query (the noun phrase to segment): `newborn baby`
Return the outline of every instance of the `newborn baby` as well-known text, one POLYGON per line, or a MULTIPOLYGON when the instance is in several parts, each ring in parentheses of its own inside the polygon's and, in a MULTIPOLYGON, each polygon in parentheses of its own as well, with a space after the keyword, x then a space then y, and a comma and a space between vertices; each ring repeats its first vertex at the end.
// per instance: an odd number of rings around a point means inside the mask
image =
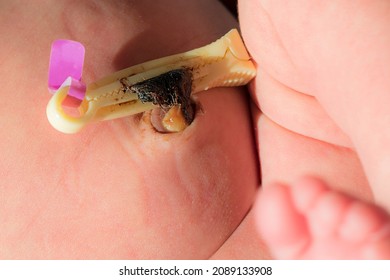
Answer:
MULTIPOLYGON (((387 247, 389 218, 383 211, 365 202, 373 199, 372 192, 382 207, 387 207, 386 169, 388 129, 381 120, 387 119, 387 97, 377 87, 381 86, 380 72, 388 65, 381 55, 376 68, 364 55, 373 53, 386 43, 384 39, 376 44, 347 44, 351 39, 372 34, 355 22, 366 18, 365 8, 356 6, 356 14, 341 3, 338 12, 356 25, 334 28, 334 10, 310 2, 300 10, 275 1, 262 7, 262 1, 243 1, 239 3, 241 30, 249 51, 257 63, 258 75, 251 85, 251 100, 243 88, 218 88, 195 95, 196 115, 190 126, 180 133, 159 133, 152 125, 149 113, 90 125, 78 134, 65 135, 54 130, 46 120, 45 109, 50 96, 46 89, 48 58, 51 42, 59 37, 83 42, 87 49, 84 80, 89 83, 118 70, 152 59, 189 50, 212 42, 238 24, 218 1, 69 1, 53 4, 49 1, 38 6, 19 1, 3 1, 0 13, 3 43, 0 50, 3 105, 1 122, 3 129, 0 208, 0 255, 3 259, 183 259, 345 258, 388 258, 390 251, 387 247), (379 96, 372 103, 364 93, 373 78, 379 96), (257 189, 263 190, 253 208, 257 189), (296 181, 305 174, 322 179, 308 178, 296 181), (382 152, 375 158, 374 147, 382 152), (256 220, 261 236, 255 231, 256 220), (318 30, 325 30, 318 40, 318 30), (301 19, 312 19, 308 25, 301 19)), ((373 4, 367 14, 377 17, 381 10, 373 4)), ((387 33, 375 25, 377 31, 386 38, 387 33)), ((387 48, 378 53, 387 55, 387 48)))

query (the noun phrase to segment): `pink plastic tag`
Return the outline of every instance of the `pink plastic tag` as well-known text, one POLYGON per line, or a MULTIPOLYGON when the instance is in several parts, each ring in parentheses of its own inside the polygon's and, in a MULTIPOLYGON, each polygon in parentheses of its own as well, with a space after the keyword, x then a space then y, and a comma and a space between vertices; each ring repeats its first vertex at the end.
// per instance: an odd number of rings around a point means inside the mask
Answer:
POLYGON ((70 85, 69 95, 81 100, 85 97, 85 85, 81 81, 85 52, 84 46, 79 42, 68 40, 55 40, 52 44, 50 59, 48 84, 49 90, 54 93, 55 91, 59 89, 66 79, 70 77, 72 78, 70 85))

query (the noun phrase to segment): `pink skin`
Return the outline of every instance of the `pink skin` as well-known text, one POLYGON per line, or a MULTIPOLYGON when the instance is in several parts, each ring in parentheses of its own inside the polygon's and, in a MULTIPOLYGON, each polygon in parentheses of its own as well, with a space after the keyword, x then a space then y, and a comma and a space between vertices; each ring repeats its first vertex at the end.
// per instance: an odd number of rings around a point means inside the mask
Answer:
POLYGON ((247 47, 258 64, 259 73, 250 89, 256 106, 254 111, 261 162, 262 180, 265 190, 261 193, 255 209, 256 218, 264 239, 275 257, 286 258, 390 258, 389 235, 376 236, 376 231, 389 227, 389 217, 376 207, 358 200, 372 200, 371 191, 377 203, 389 211, 390 192, 389 183, 390 150, 388 146, 390 135, 389 123, 390 83, 385 74, 390 72, 390 18, 387 12, 390 4, 386 1, 314 1, 310 0, 294 1, 255 0, 251 1, 239 1, 240 24, 247 47), (305 174, 310 174, 323 179, 322 183, 293 183, 305 174), (313 211, 302 211, 301 204, 311 202, 313 211), (324 186, 331 185, 333 192, 324 186), (307 195, 315 193, 316 199, 307 195), (346 195, 333 190, 342 190, 346 195), (269 212, 277 213, 270 217, 269 212), (285 184, 273 184, 277 181, 285 184))
POLYGON ((0 170, 2 179, 0 191, 0 259, 58 258, 73 259, 168 258, 203 259, 212 256, 239 225, 251 206, 259 179, 256 168, 257 162, 246 95, 242 89, 216 89, 197 96, 202 108, 193 124, 181 134, 159 134, 150 126, 149 114, 91 125, 77 135, 65 135, 54 130, 46 120, 45 109, 50 96, 47 89, 47 70, 51 42, 61 37, 81 41, 87 48, 84 76, 86 83, 125 67, 151 59, 180 52, 204 45, 214 40, 237 24, 218 1, 171 1, 172 8, 164 1, 64 1, 60 3, 41 0, 39 5, 23 1, 2 1, 0 10, 2 43, 0 51, 2 86, 2 115, 1 119, 2 137, 0 170), (220 14, 219 20, 215 21, 215 14, 220 14))

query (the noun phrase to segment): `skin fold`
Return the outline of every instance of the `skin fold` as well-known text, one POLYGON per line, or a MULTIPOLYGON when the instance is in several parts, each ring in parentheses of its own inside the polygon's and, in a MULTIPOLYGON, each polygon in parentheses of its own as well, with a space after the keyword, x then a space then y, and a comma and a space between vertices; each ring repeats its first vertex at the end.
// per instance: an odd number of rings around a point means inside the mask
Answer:
MULTIPOLYGON (((247 47, 265 75, 258 75, 252 89, 253 96, 264 114, 264 130, 268 130, 270 125, 266 123, 270 120, 287 129, 317 140, 334 145, 332 150, 343 151, 349 149, 352 163, 358 158, 363 168, 349 166, 347 158, 326 165, 339 172, 353 168, 356 173, 368 176, 366 180, 356 175, 345 183, 345 188, 354 192, 367 188, 369 184, 377 203, 389 210, 388 200, 389 194, 388 181, 389 151, 388 147, 389 133, 388 125, 389 81, 384 75, 388 70, 390 63, 388 23, 390 19, 388 14, 389 1, 345 1, 341 0, 329 2, 301 0, 297 3, 281 1, 239 1, 240 22, 247 47), (288 108, 283 105, 287 103, 291 104, 288 108)), ((344 176, 326 176, 330 185, 338 186, 337 180, 345 180, 344 176)), ((263 166, 267 166, 266 161, 273 162, 277 154, 273 156, 264 157, 263 166)), ((260 142, 268 143, 266 136, 260 135, 260 142)), ((263 147, 262 151, 269 154, 273 148, 263 147)), ((287 159, 297 162, 292 156, 287 159)))
POLYGON ((2 1, 0 5, 2 44, 0 50, 1 72, 3 84, 0 92, 3 98, 1 114, 2 137, 0 170, 2 179, 0 191, 0 259, 116 259, 123 258, 152 259, 203 259, 212 256, 236 229, 249 211, 259 180, 256 155, 247 95, 241 88, 211 90, 196 97, 199 107, 196 118, 192 125, 180 134, 159 134, 151 127, 149 114, 91 125, 79 134, 67 135, 55 131, 49 124, 45 115, 45 108, 50 96, 46 88, 48 63, 51 41, 60 38, 74 39, 83 43, 87 51, 83 78, 87 84, 112 72, 144 61, 192 49, 213 41, 238 24, 218 1, 173 1, 42 1, 37 5, 23 1, 2 1))
POLYGON ((239 1, 239 12, 240 26, 248 49, 258 65, 259 73, 251 86, 251 94, 255 104, 254 116, 261 161, 262 182, 265 186, 257 205, 257 218, 261 232, 277 258, 389 258, 388 235, 382 232, 382 237, 376 236, 375 230, 388 228, 389 220, 384 210, 390 210, 388 185, 389 177, 389 117, 388 110, 390 102, 388 73, 390 64, 389 1, 313 1, 309 0, 283 1, 256 0, 252 1, 239 1), (350 207, 343 208, 341 201, 323 204, 311 201, 321 209, 317 214, 333 224, 333 228, 323 223, 308 209, 299 213, 297 209, 308 193, 312 192, 317 184, 311 184, 305 189, 296 181, 306 175, 323 179, 320 183, 326 191, 317 193, 326 200, 326 192, 350 202, 350 207), (312 241, 297 251, 288 251, 299 244, 295 241, 306 239, 312 241), (338 229, 342 234, 342 240, 333 235, 338 229), (331 233, 326 243, 322 236, 325 232, 331 233), (272 219, 269 215, 273 211, 279 219, 272 219), (365 204, 372 200, 375 204, 365 204))
MULTIPOLYGON (((298 66, 305 65, 308 69, 313 61, 301 61, 299 45, 306 48, 305 38, 298 37, 301 41, 294 37, 295 33, 288 33, 288 23, 295 19, 284 16, 283 1, 239 1, 239 20, 245 42, 249 51, 258 64, 259 73, 251 85, 251 94, 255 104, 253 112, 261 160, 262 181, 263 185, 276 181, 289 183, 304 175, 312 175, 323 179, 327 183, 337 189, 341 190, 365 200, 371 200, 372 196, 365 173, 351 137, 329 114, 318 99, 311 83, 312 79, 298 66), (290 54, 290 45, 286 46, 287 42, 293 44, 294 53, 290 54), (272 14, 269 9, 264 7, 272 7, 272 14)), ((298 6, 291 6, 291 13, 298 10, 298 6)), ((317 39, 321 42, 320 33, 315 33, 317 39)), ((300 36, 298 28, 293 30, 300 36)), ((309 18, 315 22, 315 15, 309 18)), ((307 40, 315 40, 309 36, 307 40)))

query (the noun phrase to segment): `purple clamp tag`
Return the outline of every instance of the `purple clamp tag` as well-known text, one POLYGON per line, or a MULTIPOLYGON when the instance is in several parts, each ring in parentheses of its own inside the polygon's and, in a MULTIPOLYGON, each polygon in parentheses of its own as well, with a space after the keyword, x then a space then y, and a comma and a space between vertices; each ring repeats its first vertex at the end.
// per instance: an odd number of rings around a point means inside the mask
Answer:
POLYGON ((57 40, 52 43, 50 59, 48 84, 49 90, 53 93, 59 89, 63 85, 69 85, 70 87, 68 95, 80 100, 84 99, 86 88, 85 84, 81 81, 85 52, 84 46, 79 42, 68 40, 57 40), (66 79, 70 78, 70 80, 66 79))

